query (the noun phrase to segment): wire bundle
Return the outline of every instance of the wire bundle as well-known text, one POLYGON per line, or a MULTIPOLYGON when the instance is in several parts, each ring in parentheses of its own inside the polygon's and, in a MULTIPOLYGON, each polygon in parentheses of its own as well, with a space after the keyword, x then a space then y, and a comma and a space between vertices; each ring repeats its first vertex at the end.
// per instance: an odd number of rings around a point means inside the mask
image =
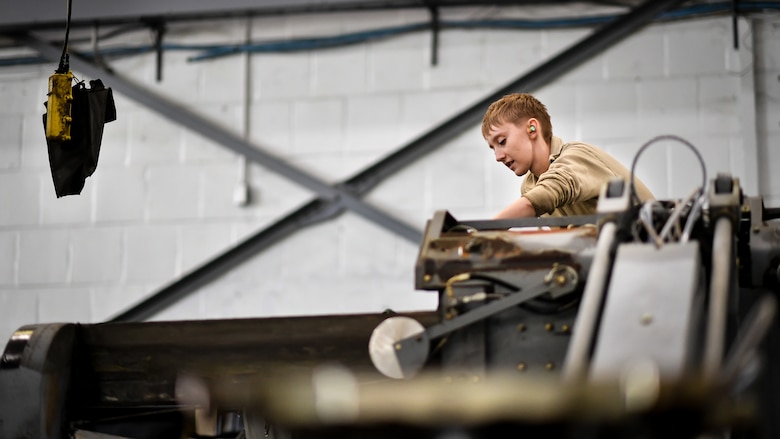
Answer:
MULTIPOLYGON (((662 135, 654 138, 642 145, 633 159, 630 172, 632 199, 639 202, 634 182, 636 166, 642 153, 652 145, 660 141, 671 140, 679 142, 691 149, 698 160, 701 167, 702 181, 701 186, 695 188, 691 194, 683 200, 676 201, 669 216, 663 224, 655 224, 655 219, 657 212, 665 210, 660 202, 653 200, 645 202, 640 208, 638 222, 647 233, 649 241, 659 247, 668 242, 687 242, 706 202, 706 189, 707 175, 705 163, 699 151, 688 141, 678 136, 672 135, 662 135), (686 222, 681 226, 681 218, 687 214, 686 222)), ((639 240, 635 232, 635 238, 639 240)))

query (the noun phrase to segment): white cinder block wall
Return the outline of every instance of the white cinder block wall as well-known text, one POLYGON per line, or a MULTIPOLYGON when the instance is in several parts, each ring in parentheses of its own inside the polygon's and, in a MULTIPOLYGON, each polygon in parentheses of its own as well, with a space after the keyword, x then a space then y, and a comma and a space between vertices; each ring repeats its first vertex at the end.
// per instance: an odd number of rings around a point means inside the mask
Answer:
MULTIPOLYGON (((312 193, 262 167, 250 163, 116 93, 118 120, 106 126, 99 166, 80 196, 55 198, 40 119, 49 76, 55 65, 0 67, 0 133, 0 341, 22 324, 59 321, 98 322, 108 319, 313 198, 312 193), (232 195, 244 175, 252 191, 252 204, 239 208, 232 195)), ((239 55, 199 62, 186 61, 193 53, 165 52, 162 82, 156 84, 153 54, 112 60, 115 70, 250 139, 254 144, 329 182, 340 182, 587 35, 591 29, 567 30, 444 30, 440 36, 439 65, 431 66, 430 33, 424 32, 340 48, 295 53, 239 55)), ((584 140, 603 147, 629 165, 639 146, 658 134, 679 134, 694 143, 705 157, 710 175, 722 170, 740 177, 748 195, 763 195, 768 206, 780 206, 780 179, 772 166, 780 162, 780 29, 777 15, 740 19, 740 49, 733 50, 730 18, 711 18, 652 25, 535 93, 549 108, 557 135, 570 140, 584 140)), ((435 294, 413 290, 413 268, 417 246, 356 215, 347 212, 336 220, 305 228, 155 317, 159 319, 198 319, 432 309, 435 294)), ((458 218, 488 218, 519 194, 520 180, 495 163, 477 126, 382 183, 365 200, 421 230, 436 209, 448 209, 458 218)), ((428 12, 414 10, 263 18, 250 22, 253 40, 331 35, 425 21, 428 12)), ((662 199, 687 195, 702 178, 692 154, 679 144, 667 143, 646 151, 639 164, 639 174, 662 199)), ((246 20, 170 26, 167 43, 241 43, 246 36, 246 20)), ((524 16, 524 10, 489 8, 444 10, 444 18, 524 16)), ((151 42, 143 32, 103 43, 104 47, 151 42)))

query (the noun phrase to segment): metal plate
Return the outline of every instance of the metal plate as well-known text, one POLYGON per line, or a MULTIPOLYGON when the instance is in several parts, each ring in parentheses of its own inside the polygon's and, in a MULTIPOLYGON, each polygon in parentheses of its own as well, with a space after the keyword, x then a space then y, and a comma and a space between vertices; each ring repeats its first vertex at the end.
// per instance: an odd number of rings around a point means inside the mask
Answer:
POLYGON ((602 317, 590 374, 595 378, 606 378, 618 376, 635 365, 650 362, 656 366, 664 378, 678 378, 689 370, 693 346, 691 341, 695 320, 694 298, 699 289, 699 272, 701 268, 697 241, 684 244, 668 244, 658 248, 650 244, 623 244, 618 249, 602 317))

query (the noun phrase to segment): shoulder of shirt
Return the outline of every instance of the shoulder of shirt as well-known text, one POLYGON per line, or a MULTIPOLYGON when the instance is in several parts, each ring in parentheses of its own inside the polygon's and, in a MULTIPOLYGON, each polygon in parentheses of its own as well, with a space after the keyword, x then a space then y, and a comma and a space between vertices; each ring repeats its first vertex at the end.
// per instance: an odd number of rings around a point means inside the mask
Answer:
POLYGON ((593 149, 597 149, 594 145, 579 141, 571 141, 569 142, 565 142, 562 147, 562 151, 567 149, 570 148, 578 148, 593 149))
POLYGON ((584 142, 576 141, 572 141, 563 143, 559 152, 555 157, 556 159, 562 155, 583 153, 598 156, 601 150, 593 145, 584 142))

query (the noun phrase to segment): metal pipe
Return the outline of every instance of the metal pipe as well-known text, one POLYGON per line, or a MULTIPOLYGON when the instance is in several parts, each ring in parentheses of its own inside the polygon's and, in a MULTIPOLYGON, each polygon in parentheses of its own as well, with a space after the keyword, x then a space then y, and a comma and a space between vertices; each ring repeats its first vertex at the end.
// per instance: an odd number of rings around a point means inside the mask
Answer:
POLYGON ((518 218, 495 220, 458 220, 459 225, 472 227, 479 230, 499 230, 517 227, 563 227, 589 225, 593 225, 598 224, 599 220, 604 217, 600 215, 580 215, 578 216, 546 217, 518 218))
POLYGON ((733 46, 734 50, 739 50, 739 31, 738 22, 739 4, 738 0, 732 0, 732 22, 733 42, 733 46))
POLYGON ((433 5, 429 7, 431 15, 431 30, 432 34, 431 53, 431 65, 436 67, 438 63, 439 43, 440 25, 439 10, 437 6, 433 5))
POLYGON ((571 381, 583 379, 587 372, 587 365, 603 300, 605 295, 612 262, 612 251, 616 238, 617 227, 615 223, 609 221, 601 230, 592 264, 590 268, 578 313, 576 318, 563 367, 562 376, 564 380, 571 381))
POLYGON ((730 280, 732 272, 733 241, 731 220, 726 217, 722 217, 717 220, 715 227, 712 248, 712 264, 710 281, 709 300, 705 345, 703 357, 703 373, 705 378, 714 378, 718 373, 722 363, 724 351, 730 280))

